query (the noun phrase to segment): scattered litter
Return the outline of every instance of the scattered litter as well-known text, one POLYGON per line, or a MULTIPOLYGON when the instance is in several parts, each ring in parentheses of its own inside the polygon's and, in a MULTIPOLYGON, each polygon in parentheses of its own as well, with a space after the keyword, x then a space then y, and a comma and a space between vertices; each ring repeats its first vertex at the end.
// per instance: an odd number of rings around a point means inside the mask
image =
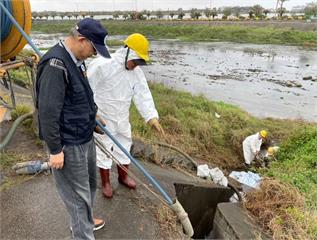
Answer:
POLYGON ((221 115, 216 112, 215 113, 215 117, 219 119, 221 116, 221 115))
POLYGON ((263 72, 263 70, 259 69, 246 69, 250 72, 255 72, 253 73, 258 72, 263 72))
POLYGON ((34 160, 36 161, 32 161, 22 162, 18 163, 13 166, 12 169, 15 170, 16 174, 34 174, 41 171, 48 170, 50 169, 48 162, 43 162, 40 160, 34 160))
POLYGON ((287 87, 302 87, 302 84, 298 82, 294 81, 289 81, 291 80, 287 81, 285 82, 287 83, 281 84, 287 87))
POLYGON ((303 80, 312 80, 314 78, 311 76, 305 76, 304 75, 303 80))
POLYGON ((240 172, 236 171, 232 171, 229 176, 230 177, 234 179, 243 184, 253 188, 258 188, 261 182, 261 177, 257 174, 250 171, 246 172, 242 171, 240 172))
POLYGON ((197 176, 200 177, 205 178, 203 177, 208 177, 209 175, 209 170, 210 172, 208 165, 206 164, 202 165, 198 165, 197 170, 197 176))
POLYGON ((208 165, 206 164, 202 165, 199 165, 197 168, 197 176, 204 178, 211 179, 212 179, 214 183, 224 186, 227 186, 228 184, 228 180, 224 175, 222 171, 217 167, 212 169, 209 169, 208 165))

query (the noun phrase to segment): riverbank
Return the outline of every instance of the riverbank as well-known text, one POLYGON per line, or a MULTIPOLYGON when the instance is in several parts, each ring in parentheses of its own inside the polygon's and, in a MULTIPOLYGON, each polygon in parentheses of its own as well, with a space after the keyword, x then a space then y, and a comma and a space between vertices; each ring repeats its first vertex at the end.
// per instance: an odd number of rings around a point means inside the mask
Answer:
MULTIPOLYGON (((183 150, 199 162, 208 162, 211 166, 222 168, 226 173, 244 168, 243 163, 242 141, 247 136, 263 129, 269 130, 269 140, 281 147, 276 161, 271 164, 269 169, 260 169, 261 174, 292 184, 307 197, 308 204, 317 209, 317 204, 313 201, 317 196, 317 190, 313 187, 317 184, 315 176, 317 175, 315 149, 317 139, 316 130, 317 124, 299 120, 282 120, 270 118, 257 118, 235 106, 218 101, 211 101, 203 96, 194 96, 189 93, 173 90, 165 87, 161 84, 150 83, 151 91, 160 116, 161 123, 166 133, 166 139, 159 138, 142 119, 133 104, 131 111, 131 119, 133 136, 148 141, 164 141, 183 150)), ((32 105, 31 97, 28 104, 24 99, 23 105, 18 105, 17 109, 11 114, 14 119, 30 110, 32 105)), ((2 154, 3 162, 2 167, 10 167, 10 163, 14 156, 2 154)), ((25 125, 27 130, 30 134, 32 125, 29 120, 25 125)), ((17 94, 19 104, 21 102, 20 95, 17 94)))
MULTIPOLYGON (((220 25, 211 26, 203 24, 200 25, 196 23, 192 25, 186 24, 182 25, 178 25, 165 24, 164 21, 160 22, 142 21, 111 21, 102 20, 103 25, 107 27, 110 35, 127 35, 135 32, 139 32, 155 39, 178 39, 184 41, 223 41, 243 43, 268 44, 275 44, 292 45, 305 46, 314 48, 317 47, 317 34, 313 31, 305 31, 295 30, 291 28, 275 28, 269 25, 264 27, 245 26, 243 22, 239 25, 230 25, 218 26, 220 25)), ((74 25, 77 21, 35 21, 32 27, 32 31, 44 33, 67 33, 74 25)))
MULTIPOLYGON (((131 121, 133 136, 146 141, 159 141, 168 143, 184 151, 200 163, 207 163, 212 167, 219 167, 227 174, 234 170, 244 170, 243 164, 242 143, 245 137, 262 129, 268 130, 270 140, 281 147, 275 161, 271 163, 269 169, 255 168, 251 170, 260 172, 262 176, 272 177, 282 182, 290 184, 305 197, 305 208, 293 210, 295 220, 301 227, 307 218, 315 221, 311 211, 317 209, 316 202, 316 174, 317 174, 315 153, 316 139, 316 124, 303 121, 279 120, 270 118, 262 119, 254 117, 235 106, 221 102, 210 101, 202 96, 193 96, 189 93, 169 89, 160 84, 149 83, 159 113, 161 123, 166 133, 166 138, 162 139, 154 134, 137 112, 134 105, 131 110, 131 121)), ((2 187, 7 188, 19 182, 23 182, 24 178, 19 177, 17 181, 12 178, 11 166, 22 159, 29 160, 44 154, 34 143, 38 140, 32 140, 28 133, 24 139, 20 131, 20 135, 15 137, 9 151, 1 155, 1 171, 7 177, 2 187), (35 148, 40 152, 35 155, 35 148), (23 148, 23 155, 24 159, 20 157, 23 148), (20 143, 24 143, 21 149, 20 143)), ((312 226, 306 231, 313 231, 304 236, 314 236, 317 230, 312 226)), ((16 115, 22 114, 26 111, 15 111, 16 115)), ((285 226, 285 222, 281 221, 279 226, 285 226)), ((282 211, 291 211, 286 208, 282 211)), ((26 125, 31 126, 30 122, 26 125)))
MULTIPOLYGON (((312 186, 316 183, 315 175, 317 171, 315 167, 316 161, 313 148, 316 144, 316 124, 303 121, 281 120, 269 118, 261 119, 254 117, 235 106, 221 102, 208 101, 204 96, 192 96, 191 94, 166 88, 160 84, 150 84, 151 90, 160 116, 160 120, 167 133, 167 141, 185 150, 188 154, 196 159, 208 162, 213 166, 229 171, 243 168, 243 162, 242 141, 249 135, 253 134, 263 129, 269 130, 269 139, 281 147, 280 155, 274 163, 269 171, 263 170, 263 174, 275 177, 283 181, 286 181, 294 185, 312 201, 317 195, 312 186), (292 169, 296 162, 297 170, 292 169)), ((133 134, 138 137, 149 140, 159 140, 141 118, 134 107, 132 109, 131 118, 133 134)))
MULTIPOLYGON (((276 183, 275 189, 269 189, 277 200, 280 193, 283 199, 278 200, 284 203, 276 207, 273 198, 271 202, 263 202, 264 198, 251 203, 261 206, 261 210, 271 212, 272 216, 265 215, 266 222, 260 224, 277 239, 276 236, 287 236, 287 238, 314 239, 317 233, 317 219, 315 213, 317 206, 316 200, 317 196, 316 182, 317 169, 316 150, 317 140, 316 124, 300 121, 269 119, 262 119, 256 118, 236 107, 222 102, 212 102, 201 96, 193 96, 188 93, 168 89, 159 84, 151 84, 150 86, 160 117, 161 123, 167 134, 165 141, 183 150, 199 162, 206 162, 213 167, 218 167, 228 174, 233 170, 245 170, 243 164, 242 141, 249 135, 264 129, 269 131, 269 141, 281 147, 275 160, 271 162, 268 168, 252 168, 252 171, 259 172, 262 177, 271 177, 276 183), (288 204, 289 198, 304 203, 296 205, 288 204), (271 224, 270 219, 274 219, 274 225, 271 224), (291 189, 286 185, 290 183, 291 189)), ((145 140, 162 141, 162 139, 156 137, 150 129, 143 121, 133 106, 131 116, 133 135, 145 140)), ((255 219, 260 222, 265 213, 257 215, 252 212, 255 219)), ((261 195, 269 194, 260 190, 261 195)))

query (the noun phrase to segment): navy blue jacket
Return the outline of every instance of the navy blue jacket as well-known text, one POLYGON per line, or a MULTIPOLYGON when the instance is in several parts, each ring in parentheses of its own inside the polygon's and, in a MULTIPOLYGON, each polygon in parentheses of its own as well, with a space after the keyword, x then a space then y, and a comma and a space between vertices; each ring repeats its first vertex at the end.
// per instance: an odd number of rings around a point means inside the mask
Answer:
POLYGON ((96 125, 95 120, 97 108, 93 98, 93 93, 83 70, 75 64, 68 52, 61 46, 57 44, 46 53, 38 64, 36 87, 37 103, 39 123, 39 137, 46 142, 51 154, 56 154, 62 151, 63 145, 79 145, 87 142, 91 140, 93 136, 93 132, 96 125))

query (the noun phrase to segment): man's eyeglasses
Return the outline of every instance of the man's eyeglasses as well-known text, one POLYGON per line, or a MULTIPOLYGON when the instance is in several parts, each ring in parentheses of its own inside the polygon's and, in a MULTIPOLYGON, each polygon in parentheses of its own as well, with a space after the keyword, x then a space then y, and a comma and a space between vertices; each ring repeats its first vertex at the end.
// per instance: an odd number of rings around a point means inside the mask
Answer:
POLYGON ((89 41, 91 44, 94 50, 94 55, 97 55, 97 51, 98 52, 94 45, 92 41, 89 40, 89 41))

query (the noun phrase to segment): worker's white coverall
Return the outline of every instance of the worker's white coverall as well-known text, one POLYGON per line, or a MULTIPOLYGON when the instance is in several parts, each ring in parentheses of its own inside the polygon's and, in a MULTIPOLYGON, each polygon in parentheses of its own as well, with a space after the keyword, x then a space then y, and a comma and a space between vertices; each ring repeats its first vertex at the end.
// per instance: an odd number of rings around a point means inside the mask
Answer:
POLYGON ((261 138, 259 133, 256 133, 256 134, 249 136, 243 141, 243 150, 245 162, 247 164, 252 164, 250 163, 254 160, 256 153, 256 152, 260 151, 260 150, 262 143, 262 138, 261 138))
MULTIPOLYGON (((127 48, 122 48, 113 53, 110 60, 102 57, 98 57, 92 61, 89 65, 87 74, 90 85, 94 93, 94 99, 98 107, 98 115, 106 121, 106 127, 115 138, 122 144, 125 149, 129 152, 132 144, 131 133, 131 127, 129 121, 129 111, 132 98, 136 107, 146 122, 153 118, 158 118, 158 113, 155 107, 153 99, 144 74, 142 70, 138 65, 134 70, 125 70, 125 60, 127 48)), ((112 141, 108 136, 96 134, 96 137, 101 140, 108 150, 119 160, 122 165, 130 164, 130 160, 112 141)), ((97 147, 97 167, 105 169, 110 169, 112 165, 112 160, 108 158, 97 147)), ((128 60, 139 58, 131 48, 128 60)))

